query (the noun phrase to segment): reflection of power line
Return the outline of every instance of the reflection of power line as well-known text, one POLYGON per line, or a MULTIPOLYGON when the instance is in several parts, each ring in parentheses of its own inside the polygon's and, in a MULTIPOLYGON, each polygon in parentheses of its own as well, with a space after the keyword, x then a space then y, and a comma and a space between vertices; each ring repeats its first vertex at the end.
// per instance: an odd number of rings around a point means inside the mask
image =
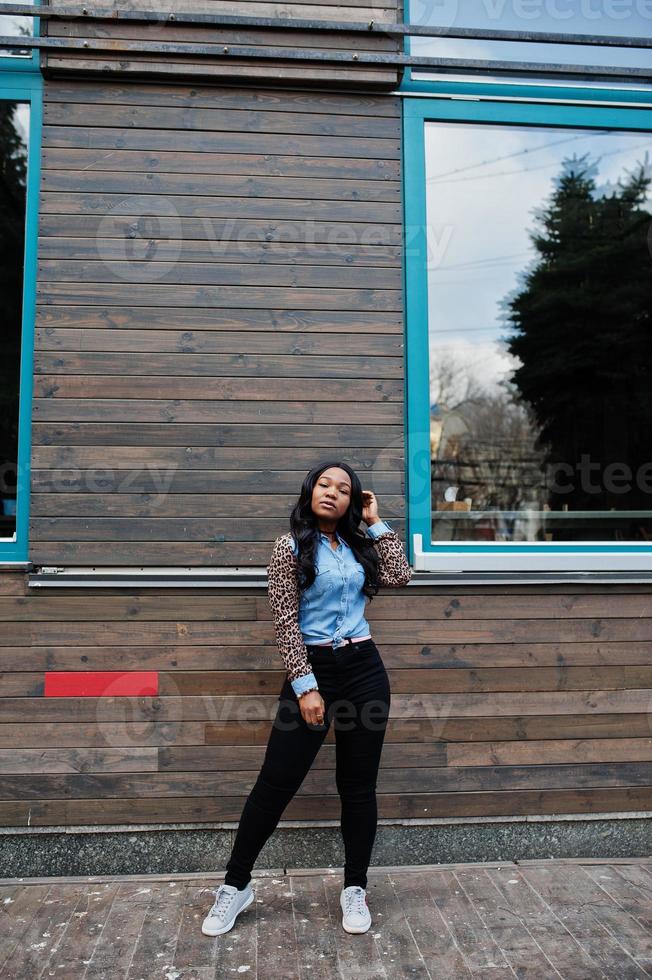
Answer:
POLYGON ((584 133, 564 138, 546 143, 538 147, 530 148, 529 147, 483 161, 454 169, 440 174, 431 175, 426 178, 426 183, 430 182, 459 173, 511 159, 525 155, 529 155, 559 145, 570 142, 574 142, 582 139, 591 138, 595 135, 607 135, 610 131, 606 130, 601 132, 588 134, 584 133))
MULTIPOLYGON (((468 287, 470 283, 468 278, 458 280, 441 280, 432 284, 438 288, 443 285, 456 284, 462 284, 468 287)), ((480 282, 487 281, 496 282, 496 276, 480 276, 474 274, 472 282, 480 282)), ((513 272, 509 275, 515 275, 513 272)))
MULTIPOLYGON (((486 354, 481 354, 475 359, 464 362, 463 369, 466 371, 475 367, 480 364, 486 364, 486 354)), ((455 368, 459 373, 461 369, 455 368)), ((435 377, 435 381, 439 380, 435 377)), ((449 349, 444 347, 443 349, 449 349)))
MULTIPOLYGON (((517 328, 510 324, 496 324, 495 326, 479 327, 458 327, 435 330, 429 330, 429 335, 435 335, 452 333, 456 334, 476 332, 485 332, 510 331, 517 328)), ((444 349, 444 345, 439 345, 441 349, 444 349)))
MULTIPOLYGON (((526 463, 531 464, 540 462, 540 456, 536 455, 528 455, 522 452, 513 460, 507 460, 501 456, 496 458, 485 456, 476 459, 471 463, 466 461, 461 458, 448 460, 443 458, 436 458, 432 461, 440 465, 451 463, 461 466, 482 465, 493 465, 497 464, 505 467, 514 468, 526 463)), ((498 441, 488 446, 486 442, 476 442, 474 439, 473 446, 474 450, 482 451, 483 447, 487 447, 494 451, 498 451, 502 452, 505 448, 516 447, 516 449, 522 446, 522 440, 518 441, 506 442, 502 447, 498 441)))
MULTIPOLYGON (((485 485, 490 481, 492 485, 511 485, 506 481, 517 480, 524 489, 539 486, 543 481, 543 476, 537 478, 530 476, 529 480, 522 466, 514 465, 505 472, 495 471, 483 473, 478 471, 482 469, 476 464, 456 464, 450 463, 447 468, 454 473, 465 469, 471 471, 463 477, 465 484, 485 485)), ((450 482, 451 474, 437 475, 433 473, 432 482, 441 483, 450 482)), ((432 463, 434 468, 439 461, 433 458, 432 463)))
MULTIPOLYGON (((437 351, 441 352, 456 353, 456 347, 450 343, 445 343, 443 344, 430 344, 428 349, 432 352, 437 351)), ((485 338, 483 342, 486 344, 491 343, 492 339, 496 342, 509 340, 510 339, 498 335, 494 338, 485 338)), ((470 339, 467 343, 468 347, 474 347, 475 345, 470 339)), ((465 362, 465 367, 469 366, 465 362)))
MULTIPOLYGON (((508 171, 500 171, 492 173, 459 178, 455 180, 440 180, 434 182, 437 183, 464 182, 489 179, 489 178, 514 175, 518 175, 543 169, 549 169, 559 166, 559 161, 555 161, 551 163, 538 165, 533 167, 525 167, 518 170, 508 171)), ((632 152, 638 149, 651 146, 649 142, 632 147, 627 147, 612 151, 608 151, 600 155, 598 161, 608 156, 618 155, 627 152, 632 152)))
MULTIPOLYGON (((541 454, 532 450, 531 443, 534 432, 529 439, 522 436, 497 436, 489 440, 475 436, 471 439, 466 438, 465 445, 471 444, 474 451, 487 453, 492 452, 502 452, 506 449, 514 450, 514 454, 517 458, 516 462, 539 462, 541 454), (524 448, 524 445, 530 448, 524 448)), ((476 463, 497 462, 489 456, 484 456, 475 460, 476 463)), ((515 461, 505 460, 501 456, 498 461, 504 461, 506 465, 513 465, 515 461)), ((462 458, 456 458, 456 462, 463 464, 462 458)))
POLYGON ((504 479, 514 476, 525 479, 524 470, 533 468, 529 460, 525 459, 516 461, 508 465, 493 466, 483 465, 484 461, 467 462, 453 461, 443 463, 435 457, 432 461, 434 479, 443 480, 448 478, 448 474, 441 470, 458 471, 467 470, 478 479, 482 476, 493 477, 497 474, 504 479))
MULTIPOLYGON (((464 484, 465 488, 469 489, 474 487, 482 489, 488 487, 495 489, 501 488, 514 489, 515 484, 492 478, 490 483, 477 479, 470 479, 464 478, 464 484)), ((519 480, 518 486, 520 490, 524 491, 533 490, 539 490, 543 489, 543 485, 538 482, 527 482, 519 480)), ((441 479, 432 479, 432 483, 444 483, 448 481, 441 479)))
MULTIPOLYGON (((433 344, 428 348, 432 352, 443 352, 446 354, 457 353, 456 348, 450 344, 433 344)), ((494 338, 486 338, 483 340, 484 344, 492 344, 501 345, 511 339, 501 336, 497 336, 494 338)), ((472 365, 465 362, 463 366, 465 369, 479 363, 486 363, 486 358, 487 354, 483 352, 480 361, 474 361, 472 365)), ((476 345, 469 339, 468 347, 473 349, 476 345)), ((502 357, 503 353, 500 349, 497 353, 502 357)))
POLYGON ((506 263, 509 264, 517 264, 516 260, 520 259, 525 256, 530 256, 534 257, 535 253, 531 250, 527 250, 520 253, 514 253, 510 255, 482 258, 460 263, 449 264, 433 268, 429 266, 429 271, 436 272, 445 270, 469 268, 480 266, 486 267, 490 265, 506 263))

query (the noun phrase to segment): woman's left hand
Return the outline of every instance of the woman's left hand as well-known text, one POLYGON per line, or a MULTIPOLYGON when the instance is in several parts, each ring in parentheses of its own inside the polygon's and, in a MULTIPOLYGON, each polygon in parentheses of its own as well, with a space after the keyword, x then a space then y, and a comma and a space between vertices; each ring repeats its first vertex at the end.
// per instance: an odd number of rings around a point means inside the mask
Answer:
POLYGON ((368 526, 379 520, 377 499, 372 491, 368 491, 362 490, 363 502, 362 519, 368 526))

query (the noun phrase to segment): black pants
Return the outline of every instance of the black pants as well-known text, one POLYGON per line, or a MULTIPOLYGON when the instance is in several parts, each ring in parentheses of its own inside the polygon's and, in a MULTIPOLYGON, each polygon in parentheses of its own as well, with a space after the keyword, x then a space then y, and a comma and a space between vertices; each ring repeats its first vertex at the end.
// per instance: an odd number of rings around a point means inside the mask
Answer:
POLYGON ((307 650, 325 707, 324 725, 308 725, 301 716, 298 700, 288 679, 284 681, 261 770, 244 806, 230 858, 226 867, 225 884, 244 888, 251 878, 251 871, 261 849, 274 830, 284 810, 303 782, 332 723, 336 740, 336 784, 341 800, 341 830, 345 849, 344 886, 359 885, 366 888, 368 868, 377 827, 376 781, 390 706, 390 688, 387 672, 374 641, 369 639, 337 648, 308 645, 307 650))

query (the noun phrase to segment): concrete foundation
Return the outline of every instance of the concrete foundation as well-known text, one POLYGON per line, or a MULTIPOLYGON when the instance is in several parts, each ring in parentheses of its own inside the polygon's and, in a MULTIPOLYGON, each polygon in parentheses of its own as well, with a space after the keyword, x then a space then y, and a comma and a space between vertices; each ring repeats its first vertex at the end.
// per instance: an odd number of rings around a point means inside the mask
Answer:
MULTIPOLYGON (((371 865, 387 866, 579 857, 646 857, 652 855, 652 821, 648 813, 583 816, 543 817, 432 821, 379 822, 371 865)), ((176 826, 33 828, 0 828, 0 874, 3 878, 49 876, 199 873, 215 872, 217 880, 223 875, 236 830, 236 825, 190 825, 176 826)), ((259 855, 255 869, 342 868, 344 858, 340 826, 333 820, 323 825, 280 824, 259 855)))

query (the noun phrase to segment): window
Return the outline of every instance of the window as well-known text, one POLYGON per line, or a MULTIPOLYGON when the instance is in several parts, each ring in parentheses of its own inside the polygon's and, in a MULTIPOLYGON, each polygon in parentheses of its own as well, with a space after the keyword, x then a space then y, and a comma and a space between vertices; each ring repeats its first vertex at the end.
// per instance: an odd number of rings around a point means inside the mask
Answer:
MULTIPOLYGON (((33 334, 35 302, 39 152, 41 125, 41 77, 32 50, 17 49, 0 51, 0 171, 3 177, 0 187, 0 294, 2 328, 0 347, 0 562, 27 561, 27 553, 33 334)), ((4 17, 3 36, 25 34, 23 21, 31 18, 4 17)))
MULTIPOLYGON (((25 37, 26 41, 25 47, 0 48, 0 70, 14 71, 18 70, 39 71, 38 50, 29 46, 28 39, 38 34, 38 19, 31 16, 22 16, 14 14, 0 14, 0 37, 25 37)), ((17 5, 27 5, 30 0, 17 0, 17 5)))
MULTIPOLYGON (((529 64, 529 81, 538 78, 548 83, 551 75, 546 76, 546 65, 583 66, 586 71, 579 75, 570 70, 566 76, 575 85, 587 84, 582 79, 589 67, 604 69, 617 80, 617 85, 624 88, 642 84, 635 77, 637 70, 652 70, 652 50, 648 47, 634 47, 636 41, 648 42, 652 32, 652 0, 479 0, 408 0, 405 20, 414 25, 469 30, 517 32, 520 36, 513 40, 461 37, 413 37, 409 39, 410 54, 463 61, 476 59, 529 64), (586 36, 587 43, 571 44, 528 40, 526 35, 535 34, 586 36), (615 45, 588 43, 592 38, 601 39, 610 36, 623 42, 615 45)), ((436 72, 415 66, 410 73, 416 90, 427 80, 465 78, 463 72, 473 71, 474 78, 512 80, 521 76, 504 71, 492 76, 490 70, 460 65, 460 70, 449 66, 436 72)))
POLYGON ((536 102, 519 102, 524 86, 513 86, 511 101, 404 98, 405 250, 407 341, 408 519, 415 568, 446 570, 535 570, 558 571, 652 570, 652 108, 557 103, 554 88, 538 89, 536 102))

